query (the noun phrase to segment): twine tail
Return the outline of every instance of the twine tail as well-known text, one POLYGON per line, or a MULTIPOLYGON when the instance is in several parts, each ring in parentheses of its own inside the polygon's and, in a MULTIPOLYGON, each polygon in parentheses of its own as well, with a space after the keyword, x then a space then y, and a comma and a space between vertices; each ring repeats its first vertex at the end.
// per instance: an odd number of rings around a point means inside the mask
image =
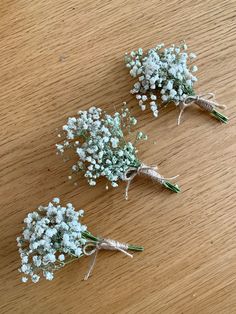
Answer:
POLYGON ((90 276, 93 270, 95 265, 98 252, 98 249, 95 250, 97 251, 95 251, 93 256, 92 257, 91 264, 90 262, 89 268, 84 278, 84 280, 88 280, 88 279, 90 276))
POLYGON ((128 193, 129 189, 132 179, 130 180, 128 180, 126 185, 125 192, 125 199, 128 200, 128 193))
POLYGON ((117 250, 121 252, 131 258, 134 258, 132 257, 134 256, 125 250, 121 248, 117 248, 117 250))
POLYGON ((184 105, 180 110, 179 116, 178 117, 177 124, 179 127, 181 119, 181 118, 185 108, 184 105))
POLYGON ((180 124, 182 114, 183 114, 184 109, 183 107, 180 111, 177 122, 178 127, 180 124))
POLYGON ((183 102, 179 104, 180 108, 180 110, 177 121, 177 125, 179 126, 180 124, 182 115, 184 111, 190 104, 188 104, 184 102, 183 102))
POLYGON ((130 168, 125 172, 123 177, 122 180, 127 182, 125 190, 125 199, 128 200, 128 194, 130 185, 132 181, 138 173, 138 170, 139 168, 132 167, 130 168))

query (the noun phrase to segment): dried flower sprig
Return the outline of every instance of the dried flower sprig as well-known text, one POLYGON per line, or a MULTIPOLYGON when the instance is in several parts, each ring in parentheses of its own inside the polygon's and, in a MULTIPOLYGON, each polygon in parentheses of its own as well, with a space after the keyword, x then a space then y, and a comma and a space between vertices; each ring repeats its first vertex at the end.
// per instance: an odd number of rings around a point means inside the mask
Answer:
POLYGON ((21 258, 22 264, 19 270, 23 275, 22 282, 27 282, 30 276, 33 283, 37 283, 42 275, 48 280, 54 279, 54 272, 60 269, 69 263, 77 260, 83 256, 88 256, 93 255, 92 263, 84 279, 87 280, 94 266, 96 257, 99 250, 115 250, 120 251, 128 256, 133 257, 128 251, 142 251, 145 249, 141 246, 130 245, 113 240, 93 236, 87 229, 87 225, 82 225, 79 220, 83 215, 83 210, 75 211, 73 205, 69 203, 65 207, 61 206, 59 198, 55 198, 46 206, 40 206, 37 211, 28 214, 24 221, 25 225, 21 236, 17 237, 17 241, 21 258))
POLYGON ((79 162, 72 166, 72 171, 77 172, 81 171, 87 179, 89 184, 93 186, 96 185, 96 180, 101 177, 105 177, 112 187, 117 187, 119 180, 127 181, 126 198, 128 198, 128 191, 129 185, 135 175, 144 175, 159 183, 174 192, 180 192, 178 185, 171 183, 157 172, 157 167, 149 167, 143 164, 137 157, 137 149, 136 145, 138 141, 147 138, 143 132, 138 132, 133 143, 127 140, 128 133, 130 133, 131 127, 137 123, 136 119, 132 117, 127 107, 124 107, 121 111, 121 113, 117 112, 113 115, 108 114, 100 108, 92 107, 86 111, 79 111, 77 117, 68 118, 67 124, 63 126, 65 137, 63 144, 57 144, 57 150, 63 154, 68 149, 72 149, 79 158, 79 162))
POLYGON ((194 53, 187 53, 187 45, 184 43, 178 46, 174 45, 167 47, 162 43, 151 49, 144 53, 140 47, 137 51, 131 51, 131 54, 126 53, 125 58, 125 64, 130 70, 130 75, 138 80, 134 85, 131 93, 136 95, 139 105, 143 111, 146 109, 146 104, 149 103, 150 108, 156 118, 158 115, 159 104, 162 103, 166 104, 173 101, 180 109, 180 113, 178 119, 178 124, 180 124, 181 116, 185 108, 195 103, 204 110, 210 112, 215 118, 224 123, 228 123, 228 118, 221 113, 217 111, 217 108, 225 109, 227 106, 221 105, 210 99, 215 97, 212 93, 197 95, 194 90, 194 83, 198 80, 194 74, 198 70, 197 66, 192 64, 193 60, 197 57, 194 53))

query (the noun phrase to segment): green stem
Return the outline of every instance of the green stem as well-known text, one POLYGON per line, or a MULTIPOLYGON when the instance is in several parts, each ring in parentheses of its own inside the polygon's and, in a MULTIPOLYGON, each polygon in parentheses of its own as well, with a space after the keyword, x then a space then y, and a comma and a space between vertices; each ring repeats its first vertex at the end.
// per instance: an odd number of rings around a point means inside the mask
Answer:
POLYGON ((69 255, 72 257, 68 260, 66 260, 66 261, 61 263, 63 266, 72 263, 70 262, 74 262, 74 261, 79 259, 79 258, 83 256, 82 254, 80 257, 74 257, 73 255, 69 255))
POLYGON ((94 236, 88 231, 83 231, 85 232, 82 232, 83 237, 87 239, 89 239, 93 241, 98 242, 99 240, 100 239, 94 236))
POLYGON ((217 119, 223 123, 225 123, 225 125, 228 121, 229 120, 226 116, 214 109, 212 112, 212 115, 217 119))
POLYGON ((173 184, 169 181, 165 181, 163 184, 166 188, 172 191, 172 192, 179 193, 181 192, 181 190, 177 184, 173 184))
POLYGON ((143 246, 129 245, 128 244, 128 249, 132 251, 137 251, 141 252, 144 251, 144 247, 143 246))

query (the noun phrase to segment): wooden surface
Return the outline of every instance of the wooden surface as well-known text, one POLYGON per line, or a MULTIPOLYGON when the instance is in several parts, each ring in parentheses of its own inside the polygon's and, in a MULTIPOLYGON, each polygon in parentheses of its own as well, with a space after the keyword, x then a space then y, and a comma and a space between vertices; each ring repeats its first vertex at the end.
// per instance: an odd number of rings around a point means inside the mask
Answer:
POLYGON ((236 71, 235 18, 236 0, 220 1, 137 1, 111 0, 58 1, 2 0, 0 11, 0 94, 1 116, 0 202, 1 274, 0 313, 144 313, 203 314, 236 313, 236 179, 235 75, 236 71), (145 162, 151 164, 157 163, 162 174, 169 176, 180 174, 178 181, 182 188, 182 194, 173 194, 147 181, 136 178, 132 184, 129 202, 123 199, 124 185, 107 192, 102 181, 96 188, 89 188, 84 179, 80 180, 78 188, 66 179, 70 169, 55 153, 54 145, 58 141, 56 129, 65 123, 67 116, 72 115, 79 109, 85 109, 92 105, 97 105, 111 112, 126 100, 139 120, 138 128, 149 134, 149 142, 139 145, 139 156, 145 162), (55 196, 60 196, 64 202, 70 201, 78 208, 84 208, 86 212, 84 222, 88 224, 93 233, 145 246, 145 252, 135 254, 133 260, 119 253, 100 252, 92 277, 86 282, 82 281, 90 260, 82 259, 58 272, 54 281, 42 281, 38 284, 22 284, 17 269, 20 263, 15 240, 21 229, 24 216, 41 204, 45 204, 55 196), (228 106, 226 113, 230 119, 229 125, 222 125, 196 107, 189 108, 184 114, 182 126, 176 127, 177 111, 174 107, 162 110, 160 118, 154 119, 148 111, 143 113, 137 108, 135 99, 129 93, 132 83, 123 63, 123 53, 137 47, 148 48, 163 40, 166 44, 177 43, 186 40, 191 50, 197 53, 199 69, 197 91, 215 92, 219 102, 228 106))

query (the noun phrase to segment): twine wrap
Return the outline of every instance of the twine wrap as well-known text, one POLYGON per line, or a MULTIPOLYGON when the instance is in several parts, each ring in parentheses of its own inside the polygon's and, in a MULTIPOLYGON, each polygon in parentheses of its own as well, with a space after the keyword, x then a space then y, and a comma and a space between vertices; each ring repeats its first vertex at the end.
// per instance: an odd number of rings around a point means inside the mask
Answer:
POLYGON ((153 180, 155 182, 157 182, 161 184, 164 184, 166 180, 170 180, 174 179, 178 177, 178 175, 170 178, 166 178, 161 175, 157 170, 158 170, 158 167, 156 166, 148 166, 142 163, 138 168, 132 167, 129 168, 125 173, 122 179, 122 180, 127 182, 126 188, 125 191, 125 199, 128 200, 128 193, 130 185, 132 181, 135 177, 137 175, 142 175, 153 180))
POLYGON ((223 109, 227 109, 225 105, 221 105, 214 101, 210 100, 211 99, 215 99, 215 95, 212 93, 207 93, 202 95, 190 96, 186 97, 185 101, 184 101, 179 104, 180 108, 180 112, 178 118, 178 125, 180 125, 181 115, 182 117, 183 112, 186 108, 190 106, 194 103, 196 104, 203 109, 211 113, 217 108, 223 109), (207 97, 209 98, 204 98, 207 97))
POLYGON ((122 243, 115 240, 110 239, 106 239, 100 239, 100 241, 98 242, 93 241, 87 242, 83 248, 83 251, 84 255, 88 256, 93 255, 93 257, 87 273, 84 278, 84 280, 87 280, 91 274, 93 269, 95 265, 97 255, 100 250, 110 250, 119 251, 132 258, 134 256, 133 255, 127 252, 130 246, 126 243, 122 243), (87 250, 88 248, 92 248, 91 250, 87 250))

